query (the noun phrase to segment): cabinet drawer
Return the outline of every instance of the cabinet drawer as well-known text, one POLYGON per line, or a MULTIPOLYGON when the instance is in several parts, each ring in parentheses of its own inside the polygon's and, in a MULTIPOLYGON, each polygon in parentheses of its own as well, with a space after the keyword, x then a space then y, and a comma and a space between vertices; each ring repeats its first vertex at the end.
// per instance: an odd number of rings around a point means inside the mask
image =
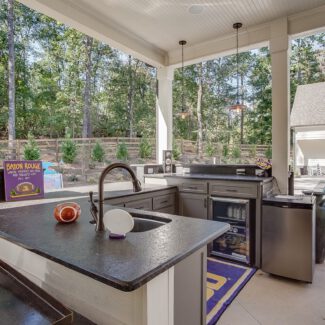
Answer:
POLYGON ((166 207, 174 205, 175 199, 175 195, 173 194, 169 194, 167 195, 163 195, 158 197, 154 197, 153 200, 153 209, 156 210, 166 207))
POLYGON ((210 186, 210 194, 215 195, 227 196, 238 197, 256 197, 257 195, 257 187, 255 183, 253 184, 249 184, 237 183, 226 185, 227 184, 217 183, 215 184, 211 183, 210 186))
POLYGON ((144 199, 135 201, 127 202, 125 203, 125 207, 130 208, 138 209, 141 210, 145 210, 149 211, 152 210, 152 198, 146 198, 148 199, 144 199))
POLYGON ((176 213, 175 208, 175 206, 168 206, 170 207, 165 207, 160 209, 154 210, 157 212, 163 213, 174 214, 176 213))
POLYGON ((208 183, 206 182, 182 182, 184 183, 180 184, 179 189, 182 192, 201 193, 205 193, 204 194, 208 192, 208 183))
POLYGON ((109 200, 104 200, 104 204, 116 206, 120 207, 124 207, 125 205, 124 201, 120 201, 120 199, 107 199, 109 200))

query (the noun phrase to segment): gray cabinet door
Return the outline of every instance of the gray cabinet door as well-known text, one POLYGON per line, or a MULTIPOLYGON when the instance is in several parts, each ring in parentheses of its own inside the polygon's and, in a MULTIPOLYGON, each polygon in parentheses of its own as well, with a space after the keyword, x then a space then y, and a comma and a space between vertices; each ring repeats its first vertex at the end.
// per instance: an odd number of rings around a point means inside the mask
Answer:
POLYGON ((207 287, 206 283, 207 261, 207 257, 206 246, 197 251, 175 265, 174 270, 174 325, 206 325, 206 295, 207 287))
POLYGON ((207 195, 201 194, 183 193, 179 193, 179 211, 180 215, 185 216, 203 219, 207 219, 208 215, 208 212, 207 195))

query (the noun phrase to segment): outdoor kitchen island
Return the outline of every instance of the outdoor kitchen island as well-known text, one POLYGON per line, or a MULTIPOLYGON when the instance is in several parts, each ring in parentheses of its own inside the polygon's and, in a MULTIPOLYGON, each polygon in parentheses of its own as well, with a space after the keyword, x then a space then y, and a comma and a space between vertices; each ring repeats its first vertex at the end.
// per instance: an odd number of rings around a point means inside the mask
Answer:
MULTIPOLYGON (((81 216, 76 223, 68 224, 58 224, 53 216, 53 210, 57 203, 50 199, 46 204, 46 199, 25 207, 16 207, 0 209, 0 259, 11 265, 28 278, 66 305, 98 324, 170 324, 205 324, 206 270, 206 244, 229 229, 229 224, 197 219, 191 219, 159 212, 128 209, 131 213, 140 213, 144 218, 165 220, 165 224, 149 231, 128 233, 125 240, 113 240, 108 238, 108 233, 96 233, 93 225, 89 224, 91 218, 87 197, 72 200, 81 206, 81 216)), ((112 207, 105 204, 105 210, 112 207)), ((161 186, 161 190, 171 188, 161 186)), ((120 192, 119 199, 123 196, 120 192)))

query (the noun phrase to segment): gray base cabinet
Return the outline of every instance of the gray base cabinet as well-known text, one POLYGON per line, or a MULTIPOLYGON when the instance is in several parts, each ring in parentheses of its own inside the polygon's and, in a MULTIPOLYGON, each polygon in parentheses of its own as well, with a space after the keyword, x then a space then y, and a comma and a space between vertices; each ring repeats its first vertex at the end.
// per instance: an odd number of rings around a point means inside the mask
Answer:
MULTIPOLYGON (((254 266, 259 267, 261 266, 261 233, 262 229, 261 222, 261 216, 262 208, 261 201, 263 194, 272 193, 273 184, 271 178, 265 182, 264 180, 253 182, 243 181, 206 179, 202 180, 195 179, 185 175, 182 177, 169 177, 164 179, 165 183, 164 184, 176 186, 178 187, 178 210, 176 209, 180 215, 190 217, 205 219, 212 219, 212 207, 210 197, 216 196, 234 198, 252 199, 252 207, 254 210, 254 217, 255 229, 252 229, 255 237, 254 262, 253 261, 254 266)), ((152 178, 156 182, 161 179, 156 178, 152 178)), ((146 177, 146 181, 149 179, 151 182, 151 179, 146 177)))
POLYGON ((112 205, 120 207, 132 208, 147 211, 154 211, 163 213, 176 214, 177 212, 176 204, 175 203, 176 189, 171 189, 169 190, 162 190, 151 192, 141 193, 134 195, 127 195, 123 197, 119 198, 114 198, 106 200, 105 203, 106 204, 112 205))
POLYGON ((125 203, 125 207, 130 208, 131 208, 148 211, 152 211, 152 198, 148 198, 144 199, 128 202, 125 203))
POLYGON ((180 193, 179 194, 179 214, 183 216, 191 217, 195 218, 206 219, 208 218, 208 211, 207 196, 208 195, 204 194, 182 193, 184 192, 180 193))
POLYGON ((207 254, 206 247, 203 248, 192 254, 182 261, 175 265, 174 272, 174 325, 206 325, 206 282, 207 260, 207 254))

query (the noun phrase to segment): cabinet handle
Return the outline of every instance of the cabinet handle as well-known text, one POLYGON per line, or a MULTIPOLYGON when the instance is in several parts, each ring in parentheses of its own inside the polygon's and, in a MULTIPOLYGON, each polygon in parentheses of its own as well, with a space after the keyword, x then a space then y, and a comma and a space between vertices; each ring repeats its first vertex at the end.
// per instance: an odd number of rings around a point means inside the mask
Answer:
POLYGON ((204 202, 204 208, 207 208, 207 199, 205 197, 204 202))
POLYGON ((237 192, 237 190, 233 189, 226 189, 227 192, 237 192))
POLYGON ((168 200, 163 200, 165 201, 161 201, 161 204, 168 203, 168 200))
POLYGON ((186 188, 196 190, 198 188, 193 186, 189 186, 186 188))

